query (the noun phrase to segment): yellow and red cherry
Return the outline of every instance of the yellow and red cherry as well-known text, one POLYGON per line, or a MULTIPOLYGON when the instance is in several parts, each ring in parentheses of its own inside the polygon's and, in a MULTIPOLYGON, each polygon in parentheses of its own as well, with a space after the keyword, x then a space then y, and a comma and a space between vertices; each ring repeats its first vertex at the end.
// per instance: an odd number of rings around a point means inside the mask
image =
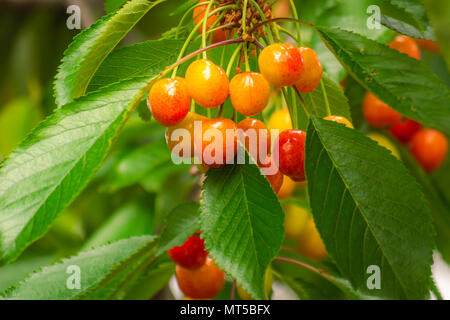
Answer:
POLYGON ((230 82, 230 97, 233 107, 239 112, 245 116, 253 116, 259 114, 266 106, 270 97, 270 85, 261 73, 253 72, 243 72, 235 75, 230 82))
POLYGON ((303 70, 299 79, 295 83, 295 87, 301 92, 305 93, 309 93, 313 91, 317 88, 320 83, 323 73, 323 68, 321 63, 318 57, 316 52, 312 49, 307 47, 300 47, 299 49, 304 61, 303 70))
POLYGON ((212 258, 208 257, 205 262, 200 268, 192 269, 185 268, 179 265, 176 266, 176 277, 180 290, 187 296, 194 299, 212 299, 221 292, 225 282, 225 273, 215 265, 212 258))
POLYGON ((275 145, 274 153, 275 159, 278 164, 279 169, 283 174, 288 176, 296 182, 306 180, 304 167, 305 157, 305 148, 306 132, 296 129, 291 129, 281 132, 275 145))
POLYGON ((201 106, 207 108, 212 108, 221 105, 227 98, 229 94, 229 80, 224 70, 208 59, 202 59, 194 61, 190 64, 186 72, 185 77, 189 94, 194 100, 197 103, 201 106))
POLYGON ((409 119, 405 119, 405 120, 401 122, 396 124, 392 127, 390 131, 391 135, 395 137, 398 141, 402 143, 406 143, 410 141, 413 135, 418 132, 421 128, 421 124, 413 120, 409 119))
POLYGON ((404 53, 415 59, 419 60, 421 59, 421 55, 420 50, 418 45, 414 39, 407 36, 402 35, 398 35, 394 40, 389 43, 389 47, 398 51, 402 53, 404 53))
POLYGON ((347 127, 353 129, 355 129, 354 128, 351 122, 346 118, 341 116, 331 115, 323 118, 326 120, 332 121, 343 124, 347 127))
POLYGON ((260 158, 264 159, 270 153, 271 147, 271 137, 270 132, 266 126, 262 121, 256 119, 250 118, 246 118, 238 123, 237 128, 242 130, 239 135, 239 138, 249 152, 257 163, 261 163, 260 158))
POLYGON ((415 134, 412 138, 410 144, 410 150, 412 154, 418 162, 424 169, 427 172, 431 172, 439 168, 445 159, 447 154, 448 146, 447 137, 446 139, 445 135, 438 131, 433 129, 422 129, 415 134))
POLYGON ((172 126, 177 124, 182 121, 189 111, 190 105, 190 97, 187 84, 185 79, 180 77, 173 78, 164 78, 157 81, 150 90, 147 101, 147 104, 152 114, 156 121, 165 126, 172 126))
POLYGON ((367 92, 364 99, 363 104, 363 114, 366 121, 373 127, 378 128, 391 127, 400 122, 404 118, 401 114, 394 110, 371 93, 367 92))
POLYGON ((300 79, 304 64, 304 60, 297 47, 289 43, 274 43, 264 48, 258 58, 259 69, 269 83, 275 86, 290 86, 295 84, 300 79))

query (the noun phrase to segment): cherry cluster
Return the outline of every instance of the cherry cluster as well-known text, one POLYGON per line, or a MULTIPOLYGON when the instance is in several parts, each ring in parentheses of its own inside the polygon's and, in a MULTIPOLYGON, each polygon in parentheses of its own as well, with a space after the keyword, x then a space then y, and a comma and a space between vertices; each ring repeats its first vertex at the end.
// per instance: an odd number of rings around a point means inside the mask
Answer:
POLYGON ((176 278, 180 289, 185 294, 187 299, 213 299, 222 289, 225 282, 225 273, 216 266, 206 250, 205 251, 204 240, 199 237, 199 232, 190 237, 180 246, 176 246, 168 250, 168 254, 173 261, 177 264, 176 269, 176 278))
MULTIPOLYGON (((363 105, 363 114, 365 119, 372 127, 382 129, 388 129, 390 134, 394 137, 401 143, 408 144, 411 153, 425 171, 431 172, 439 168, 446 156, 448 147, 446 136, 437 130, 428 128, 422 128, 421 124, 411 119, 406 119, 399 113, 383 102, 370 92, 367 92, 364 98, 363 105)), ((392 48, 408 55, 420 61, 421 55, 420 49, 415 39, 403 35, 399 35, 388 45, 392 48)), ((430 42, 422 42, 428 49, 430 42)), ((431 48, 434 53, 437 48, 431 48)))

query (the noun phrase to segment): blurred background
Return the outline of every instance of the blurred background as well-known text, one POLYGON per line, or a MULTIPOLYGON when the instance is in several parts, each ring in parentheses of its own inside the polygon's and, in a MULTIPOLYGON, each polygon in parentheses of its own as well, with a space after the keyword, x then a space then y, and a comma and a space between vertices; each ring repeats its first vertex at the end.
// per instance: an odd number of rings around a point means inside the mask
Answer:
MULTIPOLYGON (((137 111, 127 124, 106 162, 98 172, 93 180, 72 205, 61 214, 47 235, 28 248, 19 260, 12 264, 0 268, 0 292, 24 277, 38 266, 47 265, 62 257, 67 257, 80 249, 130 236, 154 232, 168 212, 183 201, 194 198, 193 192, 198 184, 198 175, 193 175, 188 166, 175 166, 170 160, 170 156, 164 142, 164 129, 153 122, 141 121, 137 111)), ((53 81, 64 52, 72 40, 81 30, 71 30, 67 28, 68 6, 75 4, 81 8, 81 29, 85 29, 105 13, 104 1, 98 0, 0 0, 0 107, 0 164, 31 130, 55 108, 53 93, 53 81)), ((119 46, 123 46, 156 38, 179 22, 180 15, 169 15, 187 0, 169 0, 153 8, 124 39, 119 46)), ((346 23, 355 24, 350 28, 360 32, 357 24, 365 24, 366 15, 359 14, 353 18, 347 10, 366 10, 368 0, 342 0, 338 11, 326 11, 319 17, 329 25, 346 23)), ((450 267, 435 253, 434 277, 445 298, 450 300, 450 267)), ((323 45, 318 44, 317 49, 330 76, 338 82, 343 76, 343 69, 323 45)), ((446 83, 450 85, 450 78, 441 57, 425 54, 426 61, 446 83)), ((284 288, 275 286, 275 298, 293 298, 292 294, 284 288)), ((306 6, 303 12, 309 22, 319 18, 314 11, 308 11, 306 6)), ((315 41, 309 30, 305 30, 305 39, 310 39, 311 43, 315 41)), ((290 14, 286 7, 280 7, 278 13, 282 15, 290 14)), ((380 38, 386 33, 383 29, 372 38, 380 38)), ((162 281, 171 274, 161 274, 162 281)), ((448 180, 443 189, 448 189, 448 180)))

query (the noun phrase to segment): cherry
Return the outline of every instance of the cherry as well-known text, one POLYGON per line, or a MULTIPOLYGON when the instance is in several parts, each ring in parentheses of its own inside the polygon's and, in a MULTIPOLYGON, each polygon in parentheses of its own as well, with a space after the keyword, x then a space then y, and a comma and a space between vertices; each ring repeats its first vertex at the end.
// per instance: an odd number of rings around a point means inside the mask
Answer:
POLYGON ((298 247, 301 254, 312 259, 319 260, 325 259, 328 255, 325 246, 315 225, 313 218, 309 218, 307 222, 304 230, 302 234, 298 237, 297 242, 298 247))
POLYGON ((284 227, 285 231, 285 235, 287 238, 296 239, 302 234, 306 227, 306 225, 310 217, 310 214, 308 210, 292 204, 287 204, 284 208, 285 216, 284 227))
POLYGON ((147 101, 148 106, 154 118, 161 124, 165 126, 172 126, 182 121, 188 112, 190 107, 190 96, 188 92, 187 84, 185 79, 180 77, 176 77, 174 78, 166 78, 158 80, 152 87, 149 93, 147 101))
POLYGON ((204 240, 197 235, 189 237, 181 246, 176 246, 169 250, 168 249, 168 254, 173 261, 182 267, 190 269, 195 268, 200 268, 205 262, 208 255, 208 251, 205 251, 204 240))
POLYGON ((381 146, 391 151, 391 152, 397 159, 401 159, 400 154, 396 146, 385 136, 381 134, 376 132, 372 132, 367 134, 368 137, 375 141, 381 146))
POLYGON ((391 108, 371 93, 367 92, 364 99, 363 104, 363 113, 364 117, 368 123, 372 126, 376 128, 390 127, 396 124, 402 120, 403 116, 399 113, 391 108))
POLYGON ((391 128, 390 133, 399 141, 403 143, 405 143, 409 142, 413 135, 421 129, 421 124, 415 121, 410 119, 407 119, 404 121, 396 124, 391 128))
POLYGON ((203 162, 201 163, 205 165, 216 168, 226 163, 232 161, 237 151, 237 126, 232 120, 219 118, 220 119, 210 119, 202 121, 202 133, 197 133, 195 139, 196 156, 203 162))
POLYGON ((260 157, 263 156, 263 160, 270 153, 271 147, 271 137, 270 132, 262 121, 255 119, 250 118, 246 118, 238 123, 237 128, 242 130, 242 131, 239 137, 241 141, 257 163, 260 163, 260 157))
POLYGON ((165 136, 166 142, 170 151, 172 151, 177 145, 177 149, 175 152, 178 156, 190 158, 194 156, 194 121, 200 121, 207 120, 207 117, 201 115, 193 112, 189 112, 186 116, 181 122, 174 126, 171 126, 166 129, 165 136), (178 129, 184 129, 189 132, 189 136, 180 135, 182 132, 179 133, 174 130, 178 129), (184 150, 190 150, 190 155, 184 155, 184 150))
POLYGON ((229 92, 229 81, 227 76, 223 69, 207 59, 200 59, 191 63, 188 68, 185 75, 188 91, 191 97, 201 106, 207 108, 211 108, 216 107, 223 103, 227 99, 229 92))
POLYGON ((420 47, 426 51, 437 54, 441 53, 440 52, 440 46, 438 42, 436 42, 424 39, 415 39, 415 40, 420 46, 420 47))
POLYGON ((407 37, 409 36, 399 35, 394 40, 389 43, 389 47, 398 51, 402 53, 404 53, 415 59, 419 60, 421 59, 421 55, 420 50, 418 45, 413 38, 407 37))
POLYGON ((305 158, 305 146, 306 132, 295 129, 291 129, 281 132, 278 138, 278 149, 276 144, 275 146, 274 153, 275 159, 278 163, 278 167, 283 174, 288 176, 295 181, 301 181, 305 180, 304 162, 305 158))
POLYGON ((287 176, 284 176, 283 178, 283 182, 280 189, 277 194, 278 198, 281 199, 285 199, 290 197, 293 193, 294 192, 297 185, 297 183, 287 176))
POLYGON ((293 128, 289 111, 287 108, 283 108, 278 110, 273 113, 269 119, 268 124, 269 129, 273 130, 278 129, 280 133, 281 132, 285 130, 291 129, 293 128))
POLYGON ((261 73, 253 72, 243 72, 235 75, 230 82, 230 97, 233 107, 239 112, 245 116, 253 116, 259 114, 266 106, 269 100, 270 94, 270 85, 261 73))
POLYGON ((349 128, 353 129, 354 128, 352 124, 349 120, 344 117, 333 115, 331 115, 324 118, 326 120, 337 122, 343 124, 349 128))
POLYGON ((304 63, 303 58, 298 49, 293 45, 289 43, 276 43, 268 46, 263 49, 258 58, 259 69, 269 83, 275 86, 289 86, 294 85, 297 80, 301 77, 304 63))
POLYGON ((268 168, 274 166, 272 167, 276 169, 274 174, 267 174, 265 175, 266 177, 269 181, 274 192, 277 193, 279 192, 281 187, 283 183, 284 176, 283 175, 276 166, 272 155, 268 155, 264 162, 260 164, 260 167, 264 168, 268 168))
POLYGON ((317 88, 320 83, 322 76, 323 72, 323 68, 321 63, 318 57, 316 52, 312 49, 307 47, 300 47, 299 49, 302 56, 304 60, 304 65, 303 70, 299 79, 295 83, 295 87, 301 92, 308 93, 313 91, 317 88))
POLYGON ((421 165, 425 171, 430 172, 435 170, 440 167, 445 158, 447 153, 448 145, 447 138, 440 132, 436 130, 432 129, 423 129, 418 132, 412 137, 410 145, 410 149, 412 154, 421 165))
POLYGON ((210 299, 215 297, 223 288, 225 281, 225 273, 215 265, 212 258, 208 257, 205 262, 200 268, 192 269, 188 269, 178 265, 176 267, 176 278, 181 291, 187 296, 194 299, 210 299))
MULTIPOLYGON (((195 26, 202 21, 204 17, 207 8, 207 4, 205 4, 195 8, 193 12, 194 24, 195 26)), ((219 29, 214 31, 212 35, 212 40, 210 35, 209 37, 213 43, 223 41, 227 39, 230 31, 226 29, 219 29)), ((207 19, 206 24, 206 30, 208 31, 215 22, 219 16, 218 14, 214 14, 207 19)), ((201 24, 197 31, 200 34, 202 34, 202 26, 201 24)), ((234 31, 233 29, 230 34, 233 35, 234 31)), ((198 2, 201 3, 202 1, 198 2)))

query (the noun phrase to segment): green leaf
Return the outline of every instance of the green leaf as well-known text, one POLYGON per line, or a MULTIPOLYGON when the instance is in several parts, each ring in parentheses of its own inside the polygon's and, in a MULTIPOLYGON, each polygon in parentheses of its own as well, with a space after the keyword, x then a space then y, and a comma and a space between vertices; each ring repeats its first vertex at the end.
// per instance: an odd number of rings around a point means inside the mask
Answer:
POLYGON ((144 76, 153 75, 162 71, 164 67, 168 66, 176 61, 178 53, 182 46, 184 41, 178 40, 152 40, 140 43, 119 49, 110 54, 100 66, 91 81, 88 88, 88 92, 97 90, 100 88, 115 82, 139 76, 144 76))
MULTIPOLYGON (((80 192, 101 164, 106 156, 111 144, 131 112, 142 99, 151 85, 153 74, 146 77, 141 77, 114 84, 99 91, 80 98, 57 110, 37 127, 3 165, 0 169, 0 264, 13 260, 31 243, 43 235, 61 210, 80 192)), ((154 69, 160 60, 156 59, 154 69)), ((170 54, 169 50, 164 54, 170 54)))
POLYGON ((447 66, 447 70, 450 70, 450 35, 448 31, 450 28, 450 3, 446 1, 424 0, 425 5, 432 24, 435 29, 436 35, 440 45, 442 53, 446 62, 447 66))
POLYGON ((106 14, 107 13, 111 13, 117 10, 123 6, 128 0, 105 0, 104 6, 106 14))
POLYGON ((82 252, 75 256, 53 265, 43 268, 39 271, 29 276, 17 285, 11 288, 4 294, 4 298, 9 299, 38 300, 59 299, 57 300, 78 299, 91 294, 100 288, 105 286, 109 283, 114 283, 114 280, 130 267, 130 261, 135 261, 137 257, 142 257, 153 251, 155 247, 155 237, 147 236, 142 236, 123 240, 87 251, 82 252), (71 282, 71 275, 75 275, 74 271, 68 267, 73 266, 79 267, 80 275, 80 289, 69 289, 67 285, 71 282))
POLYGON ((329 253, 344 277, 348 278, 356 289, 371 295, 400 299, 422 299, 428 297, 430 281, 434 232, 428 206, 417 183, 409 174, 406 168, 387 150, 358 131, 347 128, 340 124, 312 117, 307 135, 306 146, 306 171, 310 200, 316 225, 329 253), (380 266, 381 272, 381 289, 370 290, 365 286, 368 279, 367 268, 372 265, 380 266))
POLYGON ((149 208, 137 201, 129 203, 115 212, 102 225, 89 239, 83 246, 84 249, 88 249, 123 239, 129 238, 135 236, 148 235, 152 233, 153 228, 154 212, 152 212, 153 208, 149 208))
POLYGON ((92 77, 102 62, 120 41, 149 10, 156 5, 164 1, 162 0, 151 2, 147 0, 130 0, 122 9, 99 20, 90 27, 77 35, 66 51, 55 80, 55 96, 57 105, 61 106, 84 94, 92 77))
POLYGON ((390 106, 407 117, 415 120, 423 124, 450 134, 450 92, 447 86, 427 67, 421 62, 386 46, 357 34, 337 28, 323 27, 317 27, 318 32, 329 47, 351 75, 366 88, 390 106))
POLYGON ((195 202, 185 202, 173 209, 166 219, 166 225, 161 235, 160 245, 158 249, 158 256, 173 247, 182 245, 187 238, 197 232, 200 228, 198 217, 199 215, 199 204, 195 202))
POLYGON ((348 100, 340 86, 332 80, 325 74, 322 76, 323 86, 319 85, 319 87, 311 93, 300 93, 306 105, 308 112, 319 117, 326 117, 328 114, 328 107, 331 112, 331 114, 345 117, 352 122, 348 100))
POLYGON ((421 0, 382 0, 374 2, 381 5, 381 23, 387 27, 400 33, 416 38, 423 38, 431 40, 435 40, 434 32, 430 25, 423 5, 421 0))
POLYGON ((249 294, 258 299, 265 298, 263 283, 264 274, 269 264, 279 251, 284 235, 283 223, 284 219, 284 214, 276 196, 267 179, 260 172, 257 166, 253 164, 244 164, 242 165, 224 165, 217 169, 209 169, 202 190, 200 213, 201 236, 205 238, 206 247, 220 268, 232 276, 249 294))
POLYGON ((177 9, 170 13, 170 16, 173 16, 178 15, 185 12, 186 11, 192 6, 199 2, 197 1, 199 0, 189 0, 183 3, 184 4, 179 5, 177 9))

